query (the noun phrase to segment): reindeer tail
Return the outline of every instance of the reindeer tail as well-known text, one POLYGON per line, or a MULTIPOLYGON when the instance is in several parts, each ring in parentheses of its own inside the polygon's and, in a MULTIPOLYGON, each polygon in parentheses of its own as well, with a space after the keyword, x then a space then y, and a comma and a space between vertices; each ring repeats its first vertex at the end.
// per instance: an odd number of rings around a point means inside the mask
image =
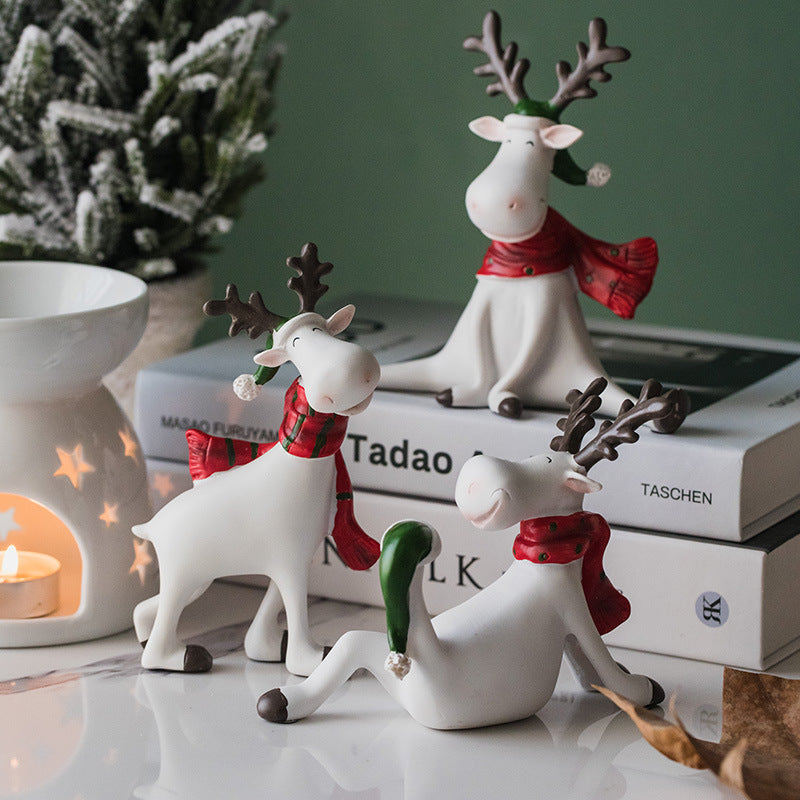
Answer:
POLYGON ((386 531, 382 540, 379 564, 379 575, 387 616, 387 633, 390 651, 385 667, 402 679, 410 670, 410 660, 406 654, 408 635, 411 618, 409 590, 417 568, 433 560, 441 550, 441 544, 437 531, 423 523, 415 521, 403 521, 395 524, 386 531))

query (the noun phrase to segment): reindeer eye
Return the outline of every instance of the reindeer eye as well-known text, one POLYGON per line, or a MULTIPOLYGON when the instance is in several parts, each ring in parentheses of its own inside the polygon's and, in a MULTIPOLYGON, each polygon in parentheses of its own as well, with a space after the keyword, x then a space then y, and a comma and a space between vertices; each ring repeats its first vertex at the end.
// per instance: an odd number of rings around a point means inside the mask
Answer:
POLYGON ((548 463, 552 463, 552 458, 548 456, 545 456, 546 459, 548 463))
POLYGON ((529 140, 525 142, 527 145, 534 146, 534 142, 529 140))
POLYGON ((312 331, 320 331, 323 330, 319 327, 312 327, 312 331))
POLYGON ((296 346, 296 342, 298 341, 300 337, 298 336, 297 336, 292 339, 292 347, 294 347, 296 346))

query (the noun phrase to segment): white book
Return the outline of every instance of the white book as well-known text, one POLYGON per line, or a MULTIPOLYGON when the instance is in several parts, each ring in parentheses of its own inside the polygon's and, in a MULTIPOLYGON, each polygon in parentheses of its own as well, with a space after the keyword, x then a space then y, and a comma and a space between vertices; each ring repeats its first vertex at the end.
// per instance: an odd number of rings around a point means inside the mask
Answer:
MULTIPOLYGON (((612 526, 612 537, 604 558, 604 569, 613 583, 631 601, 631 618, 602 638, 610 645, 727 664, 748 669, 766 669, 800 647, 800 605, 796 601, 797 576, 800 571, 800 512, 741 544, 695 537, 647 532, 612 526)), ((454 504, 362 491, 355 492, 355 513, 362 527, 377 540, 393 522, 414 517, 435 526, 442 539, 442 554, 429 566, 424 591, 429 610, 435 614, 465 600, 500 576, 513 560, 511 548, 518 529, 492 533, 478 531, 463 518, 454 504)), ((383 607, 376 567, 360 573, 344 567, 331 540, 326 540, 312 562, 310 586, 314 595, 383 607)), ((148 466, 155 508, 192 484, 185 463, 150 460, 148 466)))
MULTIPOLYGON (((691 395, 693 410, 677 435, 665 436, 643 429, 639 443, 621 448, 619 461, 594 466, 592 476, 607 488, 587 498, 586 509, 601 513, 613 524, 742 542, 800 508, 800 344, 592 320, 589 327, 598 353, 613 379, 636 394, 643 381, 652 376, 668 387, 682 385, 691 395)), ((450 501, 461 464, 477 451, 518 460, 548 447, 562 411, 526 410, 520 420, 508 420, 483 409, 447 409, 427 395, 379 390, 367 411, 351 418, 343 449, 354 487, 450 501)), ((136 428, 146 456, 182 460, 186 458, 185 428, 196 427, 213 434, 259 441, 275 440, 281 418, 284 392, 296 374, 291 366, 283 367, 257 400, 248 403, 238 399, 230 388, 233 377, 253 370, 252 356, 261 345, 241 337, 216 342, 143 369, 136 385, 136 428)), ((386 363, 432 352, 444 343, 460 310, 450 305, 367 296, 354 299, 358 309, 354 336, 386 363)))

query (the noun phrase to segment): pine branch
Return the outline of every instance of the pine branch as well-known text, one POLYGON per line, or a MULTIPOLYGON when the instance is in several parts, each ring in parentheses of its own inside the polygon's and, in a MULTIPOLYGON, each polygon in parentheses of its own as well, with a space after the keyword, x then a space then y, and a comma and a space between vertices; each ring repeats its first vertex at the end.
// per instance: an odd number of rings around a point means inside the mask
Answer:
POLYGON ((267 12, 272 0, 0 0, 0 255, 77 258, 154 275, 187 269, 213 248, 213 238, 227 232, 240 209, 242 196, 265 174, 259 155, 266 147, 274 105, 271 93, 282 51, 270 44, 270 37, 283 21, 267 12))

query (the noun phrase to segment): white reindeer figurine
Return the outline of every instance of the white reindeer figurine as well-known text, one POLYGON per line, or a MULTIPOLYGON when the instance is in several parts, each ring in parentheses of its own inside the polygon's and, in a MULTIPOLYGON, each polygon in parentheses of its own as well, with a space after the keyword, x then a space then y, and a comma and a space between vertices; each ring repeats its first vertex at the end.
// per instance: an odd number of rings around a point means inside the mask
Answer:
MULTIPOLYGON (((645 237, 622 245, 610 244, 586 236, 547 205, 550 171, 568 182, 600 186, 608 180, 611 172, 601 163, 584 172, 573 162, 566 148, 583 134, 578 128, 558 122, 561 112, 574 99, 597 95, 589 81, 609 81, 604 65, 629 58, 626 48, 605 46, 606 24, 597 18, 589 26, 590 46, 578 43, 579 61, 574 71, 565 61, 557 65, 559 89, 548 103, 530 99, 522 82, 530 63, 525 58, 515 62, 517 47, 513 41, 504 50, 500 43, 500 19, 494 11, 484 18, 482 38, 468 37, 463 47, 485 54, 489 61, 474 73, 498 78, 486 89, 491 96, 503 92, 516 106, 502 121, 486 116, 469 123, 474 134, 501 144, 494 159, 466 190, 466 206, 471 221, 492 241, 479 271, 474 292, 443 349, 431 357, 382 367, 381 388, 438 392, 437 401, 446 406, 486 407, 506 417, 519 418, 524 407, 563 407, 563 397, 571 387, 585 385, 597 375, 607 376, 595 354, 577 298, 577 287, 627 319, 650 289, 658 260, 656 242, 645 237)), ((612 383, 603 399, 602 412, 611 416, 628 395, 612 383)))
POLYGON ((583 447, 580 442, 594 423, 592 415, 600 406, 606 379, 598 378, 582 393, 575 390, 568 395, 569 415, 558 423, 563 433, 551 442, 552 451, 517 463, 480 455, 467 460, 457 480, 456 501, 463 515, 481 530, 501 530, 520 522, 520 533, 514 543, 515 561, 499 579, 461 604, 431 619, 422 595, 423 565, 433 560, 441 549, 437 532, 422 523, 410 521, 394 524, 383 537, 379 576, 387 606, 387 636, 378 632, 352 631, 343 635, 317 669, 302 683, 269 690, 258 699, 258 714, 272 722, 291 722, 311 714, 359 667, 368 669, 415 720, 431 728, 448 729, 478 727, 522 719, 537 713, 552 695, 564 652, 584 688, 602 684, 644 706, 658 704, 665 696, 660 686, 645 675, 631 675, 614 661, 600 636, 628 618, 630 603, 606 580, 601 563, 610 531, 602 516, 582 511, 583 496, 602 487, 586 475, 589 468, 602 459, 616 459, 616 446, 639 439, 635 429, 644 423, 674 415, 682 389, 665 392, 654 380, 646 383, 637 402, 625 400, 615 420, 604 420, 595 438, 583 447))
POLYGON ((344 560, 353 568, 366 569, 378 559, 379 545, 359 528, 352 515, 352 493, 340 449, 349 416, 363 411, 369 403, 381 373, 376 357, 356 344, 334 338, 348 326, 356 310, 349 304, 326 319, 312 310, 327 286, 318 281, 333 265, 319 262, 315 245, 308 243, 300 256, 286 262, 301 274, 288 282, 301 298, 300 314, 287 319, 268 311, 257 291, 244 303, 231 283, 224 300, 209 301, 204 308, 209 315, 231 314, 230 335, 247 328, 251 339, 268 332, 268 348, 255 356, 257 375, 240 376, 235 383, 239 395, 250 399, 281 363, 292 361, 301 375, 288 389, 278 445, 262 447, 208 436, 198 431, 187 431, 194 486, 161 509, 150 521, 134 528, 135 535, 153 542, 160 566, 160 593, 135 607, 134 622, 138 639, 145 644, 141 662, 144 668, 191 672, 210 670, 213 659, 203 647, 179 642, 176 630, 182 609, 219 577, 240 574, 265 574, 272 581, 245 639, 245 651, 251 659, 266 661, 284 660, 290 672, 306 676, 323 659, 324 649, 310 638, 307 611, 307 589, 310 560, 327 533, 335 510, 333 537, 344 560), (276 621, 282 604, 286 612, 286 631, 276 621))

